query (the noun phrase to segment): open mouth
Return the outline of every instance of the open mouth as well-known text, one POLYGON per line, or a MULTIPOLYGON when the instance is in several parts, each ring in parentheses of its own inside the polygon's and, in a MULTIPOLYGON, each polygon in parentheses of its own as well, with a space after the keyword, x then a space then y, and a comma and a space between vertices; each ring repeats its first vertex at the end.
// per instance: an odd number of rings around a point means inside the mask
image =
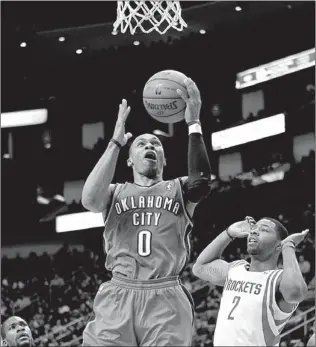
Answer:
POLYGON ((157 160, 157 156, 155 152, 153 151, 148 151, 145 155, 145 159, 152 161, 156 161, 157 160))
POLYGON ((248 242, 250 244, 258 243, 258 240, 257 239, 253 237, 249 237, 248 242))
POLYGON ((25 338, 29 339, 29 335, 26 333, 21 333, 18 337, 18 339, 25 339, 25 338))

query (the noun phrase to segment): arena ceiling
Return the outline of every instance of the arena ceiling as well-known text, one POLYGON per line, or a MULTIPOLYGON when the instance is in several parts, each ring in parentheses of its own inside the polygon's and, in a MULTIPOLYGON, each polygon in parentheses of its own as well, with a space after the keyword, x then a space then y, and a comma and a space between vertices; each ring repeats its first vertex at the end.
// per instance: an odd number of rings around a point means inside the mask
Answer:
POLYGON ((276 16, 290 16, 297 11, 308 8, 314 14, 314 2, 308 2, 254 1, 250 2, 208 1, 180 1, 183 11, 183 17, 189 26, 182 33, 175 30, 169 30, 166 35, 161 36, 157 33, 132 35, 124 34, 112 35, 113 22, 116 18, 116 1, 76 2, 69 1, 45 2, 2 2, 2 44, 8 54, 14 54, 15 49, 19 49, 20 42, 28 42, 28 49, 32 49, 46 62, 55 62, 59 59, 70 58, 74 57, 77 49, 82 48, 86 54, 93 55, 110 47, 117 47, 130 45, 136 40, 149 46, 153 41, 179 39, 198 33, 202 28, 208 33, 216 32, 220 30, 233 30, 244 26, 249 22, 254 22, 261 19, 276 16), (242 7, 242 11, 237 12, 234 8, 238 5, 242 7), (65 37, 64 43, 57 40, 60 36, 65 37))

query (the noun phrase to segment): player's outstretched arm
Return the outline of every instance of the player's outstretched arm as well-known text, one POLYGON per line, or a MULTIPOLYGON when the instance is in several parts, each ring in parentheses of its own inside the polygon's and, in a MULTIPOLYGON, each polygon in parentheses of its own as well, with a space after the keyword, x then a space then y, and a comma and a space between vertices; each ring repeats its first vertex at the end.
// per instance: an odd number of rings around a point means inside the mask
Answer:
POLYGON ((225 282, 228 272, 231 267, 233 263, 229 263, 223 260, 219 259, 225 249, 229 244, 232 241, 236 238, 242 238, 247 237, 250 231, 251 223, 247 220, 234 223, 230 226, 213 240, 203 251, 198 258, 196 262, 193 267, 193 274, 198 277, 215 285, 224 286, 225 282))
POLYGON ((186 103, 185 120, 188 126, 189 130, 188 162, 188 170, 187 193, 188 200, 193 203, 197 203, 200 199, 208 194, 210 190, 210 186, 211 168, 205 145, 203 138, 200 120, 201 99, 199 90, 194 82, 189 78, 184 81, 188 92, 188 97, 180 90, 177 91, 186 103))
POLYGON ((85 208, 93 212, 104 212, 109 204, 112 194, 113 187, 111 184, 114 175, 120 148, 123 147, 132 136, 130 133, 125 134, 125 123, 130 111, 130 107, 127 106, 127 101, 123 99, 121 104, 119 106, 118 118, 116 124, 113 137, 109 143, 106 150, 88 177, 83 188, 82 195, 82 203, 85 208))
POLYGON ((295 247, 303 241, 307 234, 309 230, 304 230, 303 232, 290 235, 284 240, 282 242, 283 271, 280 277, 279 284, 278 288, 284 299, 287 303, 291 304, 295 304, 299 303, 304 300, 307 293, 308 289, 300 269, 296 256, 295 251, 295 247))

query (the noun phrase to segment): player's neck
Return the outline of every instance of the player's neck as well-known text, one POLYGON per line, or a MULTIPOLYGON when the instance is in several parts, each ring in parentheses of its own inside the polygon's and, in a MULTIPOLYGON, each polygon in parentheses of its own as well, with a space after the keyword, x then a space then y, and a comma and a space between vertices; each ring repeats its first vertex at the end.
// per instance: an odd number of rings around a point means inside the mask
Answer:
POLYGON ((161 181, 162 181, 162 176, 161 174, 154 177, 150 177, 150 178, 139 174, 135 172, 134 175, 134 183, 138 185, 147 187, 152 186, 152 185, 161 181))
POLYGON ((262 260, 252 257, 251 256, 250 268, 249 266, 249 271, 254 272, 263 272, 265 271, 277 269, 277 265, 275 259, 272 259, 262 260))

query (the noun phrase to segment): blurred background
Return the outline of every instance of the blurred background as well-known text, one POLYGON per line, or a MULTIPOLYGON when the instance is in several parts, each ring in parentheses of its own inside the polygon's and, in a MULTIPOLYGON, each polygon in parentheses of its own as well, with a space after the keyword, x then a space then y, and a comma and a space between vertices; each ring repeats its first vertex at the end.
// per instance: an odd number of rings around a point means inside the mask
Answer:
MULTIPOLYGON (((312 333, 315 301, 315 200, 314 196, 315 186, 315 2, 217 2, 181 1, 183 17, 189 27, 182 32, 170 30, 165 34, 111 34, 116 15, 116 2, 2 2, 2 29, 1 154, 2 158, 1 313, 2 320, 13 314, 20 315, 29 322, 38 346, 76 346, 80 344, 83 329, 92 311, 92 303, 99 284, 111 278, 104 268, 105 257, 102 247, 102 219, 86 211, 79 202, 84 181, 105 149, 113 131, 121 98, 126 98, 132 109, 126 128, 135 135, 156 130, 168 133, 168 127, 150 118, 142 105, 142 90, 149 77, 160 70, 171 69, 181 71, 195 81, 201 91, 202 103, 201 119, 205 141, 211 162, 213 176, 210 195, 200 203, 195 213, 191 261, 182 277, 196 304, 196 314, 194 346, 211 346, 222 291, 198 279, 191 272, 192 264, 206 245, 231 223, 248 215, 258 218, 265 216, 277 218, 293 233, 309 228, 311 232, 296 253, 310 293, 286 327, 280 346, 304 346, 312 333)), ((173 137, 161 136, 167 157, 166 179, 187 175, 187 129, 184 123, 175 124, 173 137)), ((114 181, 123 182, 132 179, 131 171, 126 167, 127 151, 122 150, 114 181)), ((247 257, 244 243, 235 241, 223 255, 229 261, 247 257)))

